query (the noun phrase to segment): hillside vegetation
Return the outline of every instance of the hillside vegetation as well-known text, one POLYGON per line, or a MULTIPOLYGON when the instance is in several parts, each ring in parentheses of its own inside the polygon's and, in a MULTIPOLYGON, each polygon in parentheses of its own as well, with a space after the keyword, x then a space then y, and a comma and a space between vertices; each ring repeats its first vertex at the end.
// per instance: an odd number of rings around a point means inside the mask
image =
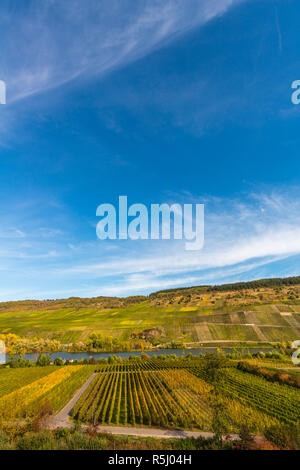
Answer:
POLYGON ((217 286, 201 286, 167 290, 154 293, 149 296, 136 296, 124 298, 111 297, 79 298, 75 297, 57 300, 6 302, 0 304, 0 334, 13 334, 31 339, 55 340, 65 345, 77 344, 76 350, 80 350, 80 344, 89 340, 92 349, 103 349, 105 343, 120 348, 122 344, 126 344, 126 349, 137 346, 166 345, 173 342, 180 344, 184 343, 188 346, 224 344, 228 342, 239 342, 253 344, 288 342, 300 338, 300 277, 280 279, 269 279, 217 286), (95 335, 90 339, 91 334, 95 335))

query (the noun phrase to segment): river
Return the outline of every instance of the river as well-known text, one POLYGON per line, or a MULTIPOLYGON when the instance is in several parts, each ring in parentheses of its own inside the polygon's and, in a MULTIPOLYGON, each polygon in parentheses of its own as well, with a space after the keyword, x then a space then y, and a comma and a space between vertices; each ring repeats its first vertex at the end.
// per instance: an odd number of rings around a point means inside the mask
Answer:
MULTIPOLYGON (((127 358, 130 356, 141 356, 142 352, 138 351, 132 352, 124 352, 98 353, 80 352, 76 353, 62 352, 49 353, 51 360, 53 360, 58 357, 64 360, 78 360, 94 358, 95 360, 100 359, 106 359, 110 356, 117 356, 121 358, 127 358)), ((162 349, 155 351, 144 351, 149 357, 164 355, 168 355, 185 356, 190 353, 194 355, 202 355, 209 352, 212 353, 217 353, 217 347, 212 347, 208 348, 188 349, 162 349)), ((275 350, 270 347, 263 347, 259 348, 222 348, 222 351, 228 354, 236 350, 245 353, 252 352, 250 353, 265 352, 271 352, 275 350)), ((25 358, 35 362, 41 353, 32 353, 30 354, 25 354, 25 358)))

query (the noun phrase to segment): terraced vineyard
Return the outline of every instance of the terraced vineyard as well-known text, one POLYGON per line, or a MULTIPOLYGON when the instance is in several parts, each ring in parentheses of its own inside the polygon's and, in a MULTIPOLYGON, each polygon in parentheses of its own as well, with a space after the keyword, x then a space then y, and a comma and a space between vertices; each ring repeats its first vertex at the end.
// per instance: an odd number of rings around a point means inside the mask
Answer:
MULTIPOLYGON (((292 341, 298 339, 300 334, 300 277, 287 279, 273 279, 219 286, 202 286, 156 292, 147 297, 139 296, 124 298, 116 298, 100 297, 88 299, 73 298, 43 301, 0 302, 0 334, 7 336, 2 338, 8 345, 8 335, 13 334, 21 337, 12 339, 10 347, 17 349, 20 343, 29 353, 37 348, 37 342, 31 338, 39 338, 38 351, 50 350, 45 347, 45 341, 50 340, 66 345, 73 343, 75 351, 91 351, 90 335, 100 335, 101 339, 93 349, 115 352, 117 343, 119 352, 136 350, 141 339, 145 342, 143 347, 149 348, 153 342, 168 346, 173 341, 196 347, 202 343, 220 344, 224 342, 240 342, 250 346, 292 341), (114 344, 109 340, 114 337, 114 344)), ((51 351, 60 350, 59 344, 53 343, 51 351)))

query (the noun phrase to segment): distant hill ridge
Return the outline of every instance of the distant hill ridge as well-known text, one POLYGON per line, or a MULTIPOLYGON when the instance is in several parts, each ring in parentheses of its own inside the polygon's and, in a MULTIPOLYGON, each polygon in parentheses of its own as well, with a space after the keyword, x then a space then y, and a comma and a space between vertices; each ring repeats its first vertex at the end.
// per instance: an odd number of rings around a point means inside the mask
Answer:
POLYGON ((221 284, 222 285, 203 285, 187 287, 174 288, 157 291, 149 295, 150 298, 159 294, 164 293, 168 293, 192 290, 204 292, 219 292, 236 290, 261 288, 268 287, 276 287, 285 286, 300 285, 300 276, 293 276, 295 277, 277 278, 269 278, 257 280, 241 282, 221 284))
POLYGON ((113 308, 124 308, 147 301, 154 301, 158 298, 172 296, 187 296, 197 294, 232 291, 239 291, 248 289, 271 288, 276 288, 300 285, 300 276, 280 278, 271 278, 242 282, 231 283, 216 285, 204 285, 184 287, 180 287, 162 290, 151 293, 149 296, 139 295, 124 297, 117 297, 101 296, 88 298, 74 297, 63 299, 27 300, 0 302, 0 311, 9 310, 17 310, 63 308, 81 308, 90 307, 113 308))

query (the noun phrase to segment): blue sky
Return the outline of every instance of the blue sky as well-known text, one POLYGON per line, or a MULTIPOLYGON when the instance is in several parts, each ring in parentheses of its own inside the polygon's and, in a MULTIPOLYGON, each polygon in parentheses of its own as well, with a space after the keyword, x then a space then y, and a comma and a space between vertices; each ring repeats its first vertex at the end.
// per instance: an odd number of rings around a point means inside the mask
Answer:
POLYGON ((159 0, 144 1, 54 0, 2 0, 0 6, 0 78, 7 84, 7 104, 0 107, 0 300, 108 295, 133 295, 170 287, 221 283, 265 277, 299 275, 300 243, 300 132, 300 107, 291 103, 291 83, 300 78, 300 36, 298 23, 300 8, 298 0, 159 0), (130 203, 205 203, 205 246, 201 252, 186 252, 183 241, 139 240, 101 241, 96 238, 96 207, 102 203, 117 204, 118 195, 127 195, 130 203))

